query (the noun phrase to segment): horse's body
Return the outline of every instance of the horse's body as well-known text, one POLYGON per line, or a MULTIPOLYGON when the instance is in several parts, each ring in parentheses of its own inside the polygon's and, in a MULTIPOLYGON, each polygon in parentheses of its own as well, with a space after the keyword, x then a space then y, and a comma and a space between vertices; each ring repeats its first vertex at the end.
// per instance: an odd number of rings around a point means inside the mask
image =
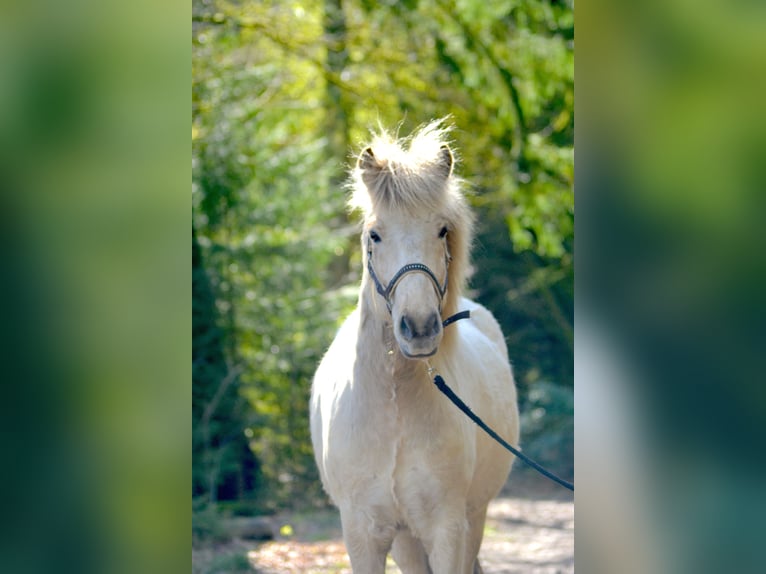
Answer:
POLYGON ((379 142, 364 152, 357 168, 357 195, 363 184, 370 196, 363 239, 368 261, 374 261, 374 281, 368 267, 363 278, 358 307, 343 324, 315 374, 311 403, 311 431, 315 455, 324 487, 341 512, 344 539, 355 573, 383 574, 389 549, 403 573, 468 574, 481 571, 477 557, 482 538, 487 506, 506 480, 513 459, 437 391, 428 372, 428 362, 469 406, 512 444, 518 441, 516 394, 503 336, 497 323, 487 309, 459 295, 467 269, 471 219, 452 173, 452 155, 441 140, 442 131, 433 123, 414 138, 407 153, 390 140, 393 152, 379 142), (402 276, 384 300, 376 279, 390 280, 405 263, 423 263, 435 277, 431 279, 420 269, 402 276), (471 319, 456 322, 443 332, 440 321, 457 310, 471 310, 471 319), (412 193, 433 194, 433 201, 419 202, 412 193), (433 178, 411 175, 417 171, 439 171, 433 178), (408 192, 412 201, 394 199, 408 192), (400 179, 381 182, 374 178, 400 179), (447 291, 440 294, 441 280, 447 291))

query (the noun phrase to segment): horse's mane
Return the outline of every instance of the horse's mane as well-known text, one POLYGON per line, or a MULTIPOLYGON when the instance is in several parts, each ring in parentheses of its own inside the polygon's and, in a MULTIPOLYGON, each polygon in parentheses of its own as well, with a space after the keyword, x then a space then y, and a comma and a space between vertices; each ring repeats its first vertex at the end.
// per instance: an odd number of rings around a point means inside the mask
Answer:
POLYGON ((351 194, 349 205, 352 209, 360 209, 366 221, 377 212, 384 211, 389 213, 402 210, 408 213, 438 213, 448 221, 448 246, 452 259, 449 269, 449 284, 443 307, 444 317, 457 312, 457 299, 462 294, 470 269, 469 253, 473 234, 473 215, 462 192, 463 181, 452 173, 454 158, 448 144, 449 127, 444 127, 444 119, 433 121, 406 138, 396 138, 381 127, 364 149, 351 173, 351 194))

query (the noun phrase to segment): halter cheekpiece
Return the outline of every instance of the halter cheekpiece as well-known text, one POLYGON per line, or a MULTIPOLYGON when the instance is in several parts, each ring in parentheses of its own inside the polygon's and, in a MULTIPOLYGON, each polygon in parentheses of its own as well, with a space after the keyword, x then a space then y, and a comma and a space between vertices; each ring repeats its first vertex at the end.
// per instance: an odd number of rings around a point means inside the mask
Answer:
POLYGON ((448 253, 445 256, 445 278, 444 283, 440 285, 438 279, 431 269, 424 264, 420 263, 410 263, 405 265, 397 271, 391 279, 387 286, 382 285, 375 272, 372 261, 372 247, 368 239, 367 246, 367 266, 369 274, 375 285, 377 292, 385 299, 388 310, 392 312, 392 306, 391 297, 398 284, 407 273, 419 272, 425 274, 431 281, 440 298, 440 308, 448 287, 448 281, 449 263, 451 259, 448 253))

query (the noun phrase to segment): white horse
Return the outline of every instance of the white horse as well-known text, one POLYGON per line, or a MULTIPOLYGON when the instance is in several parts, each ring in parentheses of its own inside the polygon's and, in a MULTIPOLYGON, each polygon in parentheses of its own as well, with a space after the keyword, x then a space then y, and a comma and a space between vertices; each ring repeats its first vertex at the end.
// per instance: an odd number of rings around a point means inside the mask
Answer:
POLYGON ((357 307, 342 326, 314 375, 310 408, 313 448, 324 487, 340 511, 345 543, 355 574, 383 574, 389 549, 403 573, 470 574, 481 572, 478 559, 488 503, 501 490, 514 459, 446 399, 431 382, 429 365, 439 372, 456 393, 507 441, 518 445, 519 428, 516 392, 503 335, 494 317, 482 306, 461 296, 467 273, 473 219, 453 172, 453 160, 441 122, 436 120, 406 140, 396 140, 383 131, 361 154, 353 173, 352 205, 364 212, 362 239, 365 268, 357 307), (470 310, 472 317, 444 328, 441 321, 460 310, 470 310))

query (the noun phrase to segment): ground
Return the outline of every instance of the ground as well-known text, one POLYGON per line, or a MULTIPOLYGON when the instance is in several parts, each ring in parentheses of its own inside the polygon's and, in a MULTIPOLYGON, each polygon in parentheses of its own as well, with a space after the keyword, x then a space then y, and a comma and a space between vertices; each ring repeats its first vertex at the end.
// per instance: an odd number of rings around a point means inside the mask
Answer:
MULTIPOLYGON (((513 489, 496 499, 490 504, 480 559, 485 574, 572 574, 574 570, 574 505, 572 496, 562 491, 546 488, 525 489, 521 493, 513 489)), ((210 551, 193 551, 193 571, 202 573, 223 572, 246 572, 248 566, 260 574, 350 574, 351 570, 342 540, 339 520, 335 511, 327 510, 308 513, 291 513, 278 516, 275 524, 281 531, 279 539, 265 543, 234 541, 223 551, 247 557, 247 565, 243 564, 244 570, 202 567, 210 558, 210 551)), ((387 574, 399 573, 398 569, 389 557, 387 574)))

